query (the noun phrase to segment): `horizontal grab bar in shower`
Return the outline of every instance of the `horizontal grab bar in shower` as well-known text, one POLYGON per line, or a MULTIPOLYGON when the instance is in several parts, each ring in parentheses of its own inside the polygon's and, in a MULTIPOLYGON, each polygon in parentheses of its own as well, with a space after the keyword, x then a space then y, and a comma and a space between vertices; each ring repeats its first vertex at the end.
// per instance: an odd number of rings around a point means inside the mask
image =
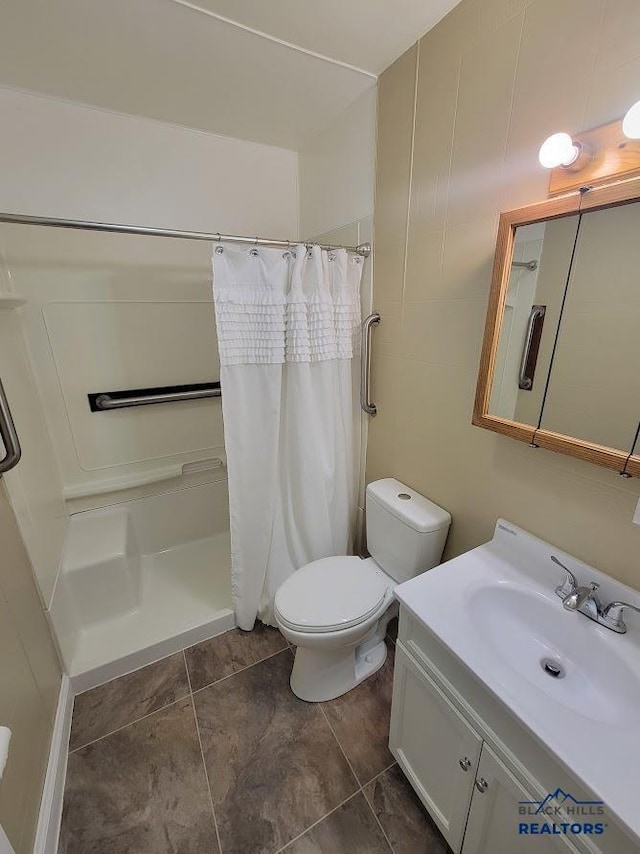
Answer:
POLYGON ((178 402, 221 397, 220 381, 214 382, 128 390, 91 393, 88 394, 89 405, 92 412, 99 412, 117 409, 164 403, 178 402))

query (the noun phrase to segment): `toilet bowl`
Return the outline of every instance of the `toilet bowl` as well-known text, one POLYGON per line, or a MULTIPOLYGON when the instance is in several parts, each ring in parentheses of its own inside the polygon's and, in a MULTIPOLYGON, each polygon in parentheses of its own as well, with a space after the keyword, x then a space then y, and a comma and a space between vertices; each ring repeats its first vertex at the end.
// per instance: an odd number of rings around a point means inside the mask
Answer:
POLYGON ((440 561, 451 519, 446 511, 394 479, 388 478, 368 484, 366 497, 368 547, 372 557, 337 556, 317 560, 303 566, 282 584, 276 593, 274 612, 280 631, 296 648, 295 661, 290 680, 292 690, 301 699, 314 702, 329 700, 346 693, 381 668, 386 658, 387 648, 384 640, 388 623, 398 612, 393 592, 396 585, 436 565, 440 561))

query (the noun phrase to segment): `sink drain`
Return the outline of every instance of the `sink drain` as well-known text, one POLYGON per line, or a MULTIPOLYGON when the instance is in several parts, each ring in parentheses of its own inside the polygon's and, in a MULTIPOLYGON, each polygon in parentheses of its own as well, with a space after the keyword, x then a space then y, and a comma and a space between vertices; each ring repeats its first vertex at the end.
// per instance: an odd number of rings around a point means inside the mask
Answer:
POLYGON ((563 678, 565 675, 565 671, 562 665, 558 661, 548 658, 544 658, 541 662, 541 666, 545 673, 556 679, 563 678))

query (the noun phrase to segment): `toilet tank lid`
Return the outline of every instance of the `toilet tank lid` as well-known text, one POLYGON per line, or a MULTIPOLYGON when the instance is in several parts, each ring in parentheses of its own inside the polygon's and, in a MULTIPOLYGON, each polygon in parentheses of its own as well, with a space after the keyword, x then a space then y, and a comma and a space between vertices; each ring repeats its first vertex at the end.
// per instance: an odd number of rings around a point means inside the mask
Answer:
POLYGON ((420 533, 426 533, 438 531, 449 527, 451 520, 450 514, 445 510, 415 491, 393 478, 386 478, 369 483, 367 487, 367 498, 374 501, 414 530, 420 533))

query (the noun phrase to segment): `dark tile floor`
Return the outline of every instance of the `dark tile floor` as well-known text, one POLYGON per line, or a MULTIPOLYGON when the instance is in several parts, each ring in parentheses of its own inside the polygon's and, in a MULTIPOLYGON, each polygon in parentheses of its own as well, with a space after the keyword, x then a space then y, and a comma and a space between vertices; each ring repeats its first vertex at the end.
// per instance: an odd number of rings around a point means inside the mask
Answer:
POLYGON ((294 655, 277 630, 261 627, 248 634, 235 629, 79 696, 75 701, 59 854, 275 854, 280 851, 296 854, 446 854, 450 851, 388 751, 388 738, 394 652, 392 639, 386 664, 377 674, 341 698, 322 704, 308 704, 294 697, 288 683, 294 655))

